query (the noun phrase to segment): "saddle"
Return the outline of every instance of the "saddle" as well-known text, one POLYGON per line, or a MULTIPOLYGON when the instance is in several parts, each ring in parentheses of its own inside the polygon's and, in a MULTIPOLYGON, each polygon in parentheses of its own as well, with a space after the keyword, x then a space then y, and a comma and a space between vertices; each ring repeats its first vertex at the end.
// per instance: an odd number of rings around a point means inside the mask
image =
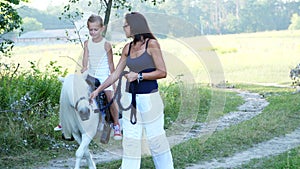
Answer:
MULTIPOLYGON (((101 143, 106 144, 109 142, 110 136, 111 128, 113 121, 107 100, 105 93, 102 91, 101 91, 96 98, 97 105, 99 106, 99 109, 103 116, 104 114, 105 116, 105 120, 103 129, 102 134, 100 140, 101 143)), ((101 84, 99 80, 89 75, 88 75, 86 79, 87 84, 90 86, 90 90, 93 91, 97 89, 100 85, 101 84)))

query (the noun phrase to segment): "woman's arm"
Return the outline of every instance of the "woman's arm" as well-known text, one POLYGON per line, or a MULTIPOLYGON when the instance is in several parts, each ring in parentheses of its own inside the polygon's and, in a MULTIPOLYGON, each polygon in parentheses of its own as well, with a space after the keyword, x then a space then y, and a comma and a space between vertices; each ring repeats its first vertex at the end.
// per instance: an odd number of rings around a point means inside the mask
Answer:
POLYGON ((84 49, 83 53, 82 66, 81 73, 85 72, 87 70, 88 62, 88 49, 87 44, 88 46, 88 42, 87 39, 84 43, 84 49))
POLYGON ((126 62, 128 50, 128 44, 126 44, 122 51, 122 54, 120 59, 117 65, 115 70, 96 90, 91 93, 90 98, 90 99, 94 99, 98 94, 98 93, 102 91, 106 88, 113 84, 113 83, 119 79, 119 77, 125 68, 126 66, 126 62))

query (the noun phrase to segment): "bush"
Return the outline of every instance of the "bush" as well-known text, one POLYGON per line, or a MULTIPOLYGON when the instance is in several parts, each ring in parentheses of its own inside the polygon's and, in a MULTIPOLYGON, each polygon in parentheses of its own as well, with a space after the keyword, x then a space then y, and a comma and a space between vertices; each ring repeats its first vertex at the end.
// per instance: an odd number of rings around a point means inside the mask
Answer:
POLYGON ((180 106, 181 98, 180 88, 182 81, 181 81, 177 79, 175 81, 169 84, 160 84, 160 88, 162 97, 164 104, 164 109, 165 119, 164 117, 165 123, 165 128, 169 128, 169 127, 176 119, 180 110, 180 106))
POLYGON ((290 20, 291 23, 288 28, 290 30, 299 30, 300 28, 300 18, 298 14, 296 13, 294 13, 291 18, 291 22, 290 20))
POLYGON ((2 143, 0 150, 0 154, 5 155, 12 155, 18 152, 18 154, 27 149, 37 148, 42 149, 48 149, 52 143, 53 145, 54 136, 52 130, 53 124, 58 123, 58 113, 61 82, 57 80, 58 76, 62 76, 66 74, 66 70, 65 72, 60 71, 61 67, 54 66, 56 62, 51 62, 46 68, 46 72, 41 72, 36 68, 35 63, 31 62, 31 70, 27 71, 23 71, 19 70, 19 65, 11 65, 0 63, 0 98, 2 101, 0 104, 0 125, 3 126, 0 130, 0 139, 2 143))
POLYGON ((292 80, 292 86, 300 86, 300 65, 299 63, 296 67, 290 70, 290 77, 292 80))

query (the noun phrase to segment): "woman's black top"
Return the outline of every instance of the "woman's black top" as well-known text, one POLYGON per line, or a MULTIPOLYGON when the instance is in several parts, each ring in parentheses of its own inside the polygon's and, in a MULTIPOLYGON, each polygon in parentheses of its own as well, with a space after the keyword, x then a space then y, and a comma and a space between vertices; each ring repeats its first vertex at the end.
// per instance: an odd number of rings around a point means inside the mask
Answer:
MULTIPOLYGON (((146 42, 145 52, 142 55, 135 58, 131 58, 130 55, 131 46, 132 42, 130 43, 126 63, 130 71, 132 71, 138 73, 146 73, 151 72, 156 70, 156 68, 152 57, 147 51, 149 39, 146 42)), ((137 80, 132 82, 128 85, 128 82, 127 84, 126 91, 130 93, 134 92, 131 90, 135 90, 134 93, 137 94, 143 94, 152 93, 158 91, 158 85, 157 80, 143 80, 138 82, 137 80)))

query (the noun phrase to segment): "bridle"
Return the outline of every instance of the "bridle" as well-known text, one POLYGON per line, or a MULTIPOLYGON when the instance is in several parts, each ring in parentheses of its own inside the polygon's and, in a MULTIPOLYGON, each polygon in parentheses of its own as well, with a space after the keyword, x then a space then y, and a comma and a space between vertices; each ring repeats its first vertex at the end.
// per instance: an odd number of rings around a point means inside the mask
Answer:
POLYGON ((122 111, 126 111, 130 109, 131 109, 130 120, 130 121, 133 125, 136 124, 137 120, 136 113, 136 102, 135 98, 136 96, 135 89, 133 85, 131 85, 132 87, 132 100, 131 104, 128 107, 124 108, 121 103, 121 96, 122 98, 121 90, 121 86, 122 78, 125 74, 129 73, 128 71, 124 71, 120 74, 118 84, 116 90, 116 92, 114 96, 111 100, 104 108, 100 109, 100 111, 102 111, 108 108, 112 104, 114 100, 116 100, 119 107, 122 111))
POLYGON ((75 106, 75 110, 78 111, 78 106, 79 102, 86 99, 86 97, 82 96, 84 97, 81 97, 76 101, 75 106))

